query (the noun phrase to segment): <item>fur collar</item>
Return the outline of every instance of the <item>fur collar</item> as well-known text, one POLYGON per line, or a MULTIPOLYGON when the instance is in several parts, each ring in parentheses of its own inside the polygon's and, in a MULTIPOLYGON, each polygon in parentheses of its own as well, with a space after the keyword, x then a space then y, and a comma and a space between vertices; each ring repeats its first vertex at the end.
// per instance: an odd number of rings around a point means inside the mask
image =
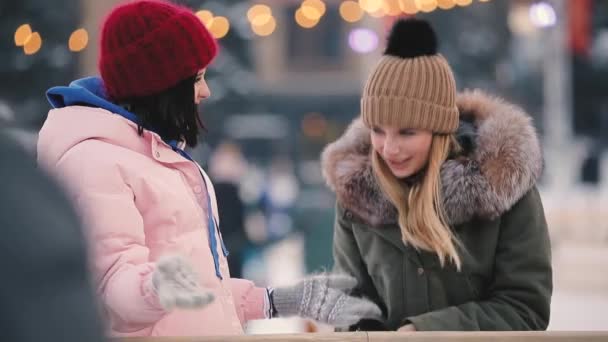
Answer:
MULTIPOLYGON (((535 185, 543 170, 543 160, 539 141, 531 119, 523 110, 500 99, 477 90, 460 93, 457 98, 461 124, 457 136, 465 148, 465 153, 445 162, 441 171, 444 205, 448 220, 451 225, 464 223, 476 217, 494 219, 506 212, 535 185)), ((339 204, 373 226, 395 223, 397 217, 395 208, 380 190, 371 167, 369 130, 359 118, 351 123, 343 136, 326 147, 321 156, 323 175, 328 185, 336 193, 339 204)))

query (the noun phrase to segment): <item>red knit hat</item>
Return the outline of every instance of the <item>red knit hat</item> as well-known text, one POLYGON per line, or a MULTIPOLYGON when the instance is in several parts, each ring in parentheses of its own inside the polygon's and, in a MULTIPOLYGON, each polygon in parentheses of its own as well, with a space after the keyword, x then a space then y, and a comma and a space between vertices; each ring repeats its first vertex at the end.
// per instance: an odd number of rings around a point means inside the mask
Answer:
POLYGON ((196 74, 201 69, 205 68, 217 54, 217 45, 214 39, 197 16, 190 9, 159 0, 139 0, 115 7, 105 20, 101 32, 99 69, 109 97, 114 100, 153 95, 161 92, 196 74))

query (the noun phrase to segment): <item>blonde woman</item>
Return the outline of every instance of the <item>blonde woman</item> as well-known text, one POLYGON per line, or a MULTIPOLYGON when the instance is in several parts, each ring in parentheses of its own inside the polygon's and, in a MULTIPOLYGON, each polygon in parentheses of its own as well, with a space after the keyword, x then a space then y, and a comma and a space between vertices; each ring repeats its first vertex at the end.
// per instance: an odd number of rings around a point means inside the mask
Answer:
POLYGON ((392 30, 384 56, 373 70, 364 88, 361 118, 356 119, 341 138, 326 148, 322 157, 324 176, 337 197, 334 243, 335 268, 358 279, 357 293, 374 301, 383 309, 384 317, 381 321, 361 321, 350 330, 544 330, 548 326, 552 285, 549 237, 540 197, 535 185, 542 171, 542 158, 538 139, 530 119, 521 109, 478 91, 457 94, 453 74, 447 62, 437 51, 435 34, 427 22, 411 19, 397 22, 392 30))

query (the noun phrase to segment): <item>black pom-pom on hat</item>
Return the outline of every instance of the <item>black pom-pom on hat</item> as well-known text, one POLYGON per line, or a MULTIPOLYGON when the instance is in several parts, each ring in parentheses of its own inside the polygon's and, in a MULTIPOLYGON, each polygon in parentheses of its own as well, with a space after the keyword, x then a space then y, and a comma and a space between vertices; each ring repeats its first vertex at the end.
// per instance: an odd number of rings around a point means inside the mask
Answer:
POLYGON ((434 30, 427 21, 414 18, 408 19, 400 19, 394 24, 388 37, 388 41, 384 54, 404 58, 411 58, 423 56, 431 56, 437 54, 437 39, 434 30))

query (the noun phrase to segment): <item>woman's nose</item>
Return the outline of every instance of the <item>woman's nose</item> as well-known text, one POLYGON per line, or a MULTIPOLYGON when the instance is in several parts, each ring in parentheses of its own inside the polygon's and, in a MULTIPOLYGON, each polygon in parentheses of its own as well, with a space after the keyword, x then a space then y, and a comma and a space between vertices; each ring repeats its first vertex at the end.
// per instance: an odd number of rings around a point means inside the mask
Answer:
POLYGON ((384 143, 383 150, 384 155, 387 156, 396 156, 399 152, 399 147, 398 145, 394 140, 387 138, 384 143))

